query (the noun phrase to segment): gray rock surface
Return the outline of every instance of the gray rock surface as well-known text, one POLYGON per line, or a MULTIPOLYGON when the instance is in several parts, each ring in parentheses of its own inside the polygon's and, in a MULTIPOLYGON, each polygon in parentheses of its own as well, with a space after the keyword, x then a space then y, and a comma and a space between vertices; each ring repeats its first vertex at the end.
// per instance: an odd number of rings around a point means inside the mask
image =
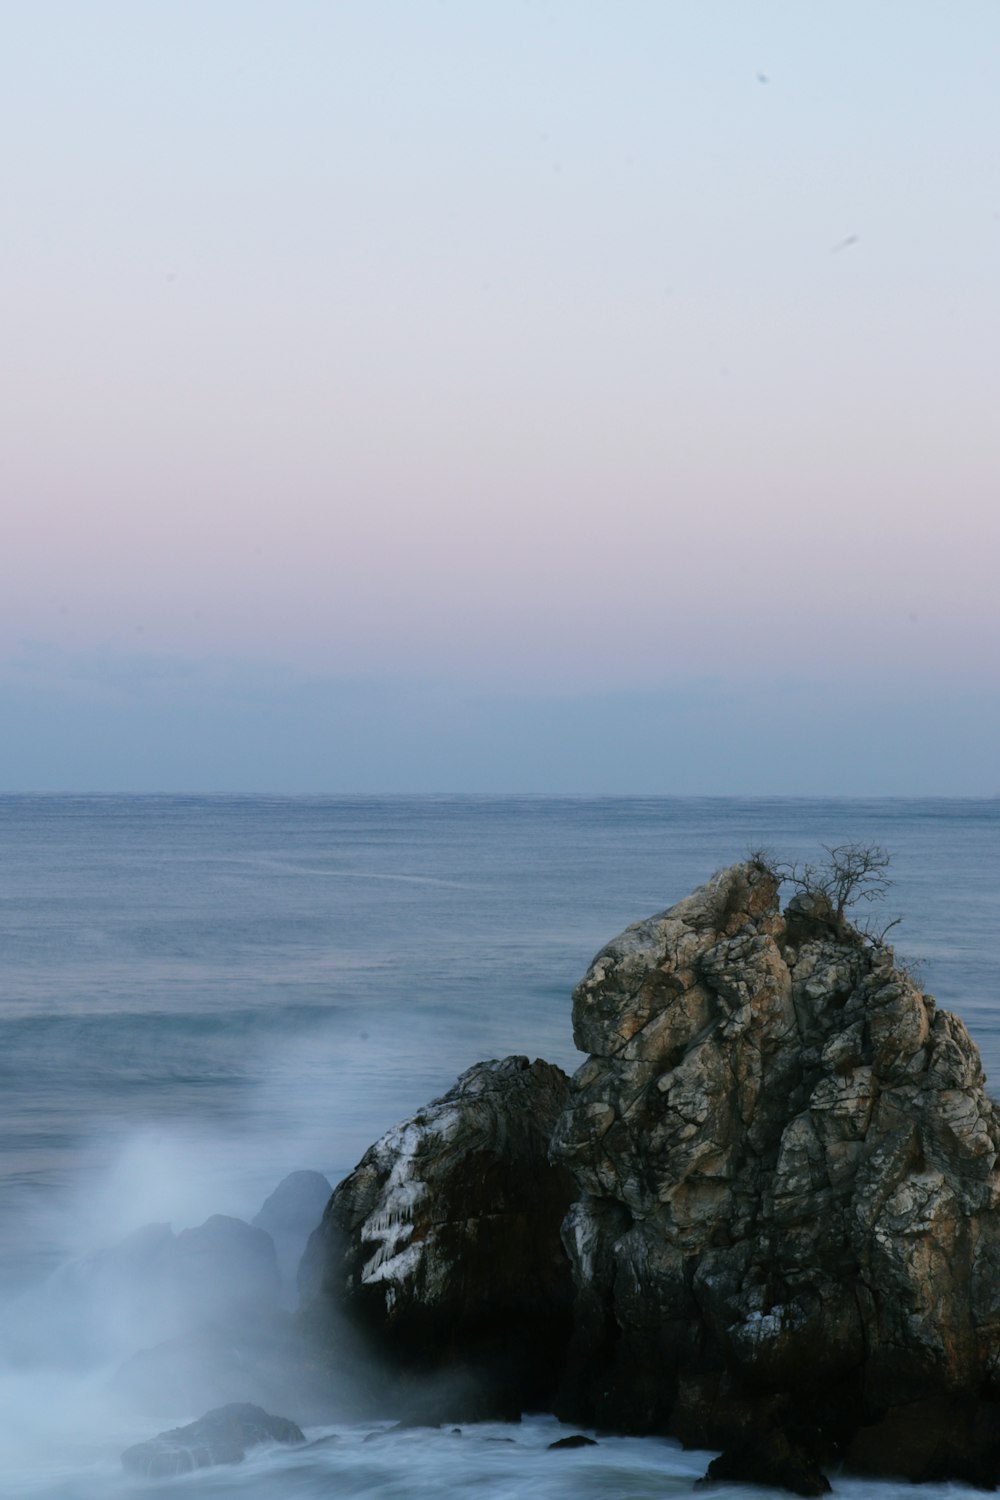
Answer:
POLYGON ((152 1439, 129 1448, 122 1455, 122 1466, 129 1472, 149 1478, 171 1477, 207 1467, 240 1462, 250 1448, 266 1444, 296 1444, 304 1442, 304 1435, 294 1422, 268 1414, 263 1408, 249 1403, 234 1403, 210 1411, 196 1422, 160 1433, 152 1439))
POLYGON ((43 1356, 71 1363, 123 1356, 145 1346, 198 1333, 205 1326, 240 1328, 269 1315, 277 1308, 279 1280, 274 1247, 269 1235, 237 1218, 214 1214, 201 1225, 174 1234, 168 1224, 146 1225, 118 1243, 72 1261, 55 1273, 38 1293, 39 1313, 27 1322, 21 1340, 24 1358, 43 1356))
POLYGON ((253 1226, 269 1234, 275 1246, 283 1303, 288 1306, 295 1306, 297 1270, 310 1235, 319 1223, 333 1190, 327 1178, 317 1171, 299 1170, 288 1174, 266 1200, 251 1222, 253 1226))
POLYGON ((126 1408, 152 1416, 191 1414, 228 1403, 254 1403, 270 1409, 291 1410, 301 1419, 322 1420, 330 1416, 330 1381, 302 1343, 290 1311, 278 1305, 278 1271, 272 1238, 264 1229, 218 1214, 197 1227, 173 1234, 168 1225, 149 1225, 118 1244, 72 1263, 55 1282, 60 1316, 46 1320, 69 1343, 89 1354, 122 1359, 108 1386, 126 1408))
POLYGON ((578 1292, 574 1342, 557 1414, 574 1422, 642 1432, 674 1432, 693 1445, 746 1447, 755 1431, 794 1431, 794 1459, 830 1460, 864 1426, 870 1470, 881 1423, 891 1423, 898 1471, 905 1472, 905 1413, 960 1397, 992 1403, 1000 1381, 1000 1115, 985 1091, 979 1056, 960 1020, 938 1008, 886 948, 829 919, 829 907, 800 895, 782 916, 776 878, 762 864, 750 862, 728 869, 671 909, 630 928, 600 952, 574 994, 574 1036, 589 1058, 573 1079, 571 1097, 554 1131, 553 1158, 574 1173, 578 1195, 563 1230, 578 1292))
POLYGON ((258 1314, 264 1308, 270 1309, 276 1303, 279 1284, 274 1245, 267 1233, 233 1217, 215 1214, 209 1217, 201 1226, 180 1231, 169 1254, 166 1270, 167 1280, 186 1321, 191 1325, 199 1325, 208 1320, 218 1321, 258 1314))
POLYGON ((493 1416, 518 1416, 522 1407, 543 1406, 551 1396, 564 1356, 572 1294, 568 1262, 560 1242, 560 1224, 572 1198, 572 1180, 566 1170, 548 1164, 548 1147, 553 1126, 568 1097, 568 1078, 552 1064, 513 1057, 480 1064, 466 1072, 449 1092, 385 1135, 336 1189, 305 1254, 299 1274, 303 1324, 340 1349, 351 1335, 380 1370, 373 1387, 409 1419, 462 1421, 493 1416))

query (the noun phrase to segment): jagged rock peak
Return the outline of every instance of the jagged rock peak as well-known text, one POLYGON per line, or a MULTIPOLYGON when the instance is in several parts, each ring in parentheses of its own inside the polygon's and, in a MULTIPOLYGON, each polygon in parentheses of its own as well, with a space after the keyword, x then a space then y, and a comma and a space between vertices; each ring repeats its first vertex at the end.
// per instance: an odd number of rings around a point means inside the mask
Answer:
POLYGON ((649 1022, 662 1014, 672 995, 686 984, 688 962, 708 944, 733 935, 748 925, 767 933, 781 925, 778 909, 778 879, 763 866, 750 861, 723 871, 665 912, 632 925, 599 952, 573 995, 574 1040, 580 1051, 608 1056, 626 1047, 649 1022))
POLYGON ((894 1407, 945 1393, 989 1394, 1000 1358, 1000 1217, 997 1213, 1000 1117, 985 1091, 980 1058, 961 1021, 936 1007, 884 945, 872 944, 820 903, 799 897, 781 914, 778 877, 758 861, 726 869, 671 909, 629 928, 599 953, 574 995, 574 1038, 590 1058, 578 1072, 554 1135, 553 1155, 574 1173, 580 1194, 563 1230, 578 1289, 576 1344, 563 1409, 573 1419, 641 1430, 672 1430, 694 1442, 717 1445, 737 1437, 755 1400, 813 1415, 822 1396, 830 1429, 846 1432, 894 1407))

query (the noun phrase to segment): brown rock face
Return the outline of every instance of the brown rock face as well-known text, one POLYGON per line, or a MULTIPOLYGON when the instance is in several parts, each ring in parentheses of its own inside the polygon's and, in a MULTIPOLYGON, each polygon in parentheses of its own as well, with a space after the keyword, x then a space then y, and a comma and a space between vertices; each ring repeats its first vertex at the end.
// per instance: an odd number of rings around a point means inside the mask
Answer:
POLYGON ((382 1407, 395 1405, 410 1420, 460 1421, 491 1417, 519 1417, 520 1410, 548 1406, 565 1357, 573 1295, 569 1264, 560 1240, 560 1225, 575 1192, 570 1174, 547 1160, 552 1129, 568 1098, 569 1080, 557 1067, 513 1056, 500 1062, 483 1062, 462 1075, 452 1090, 382 1137, 334 1192, 298 1272, 305 1320, 313 1324, 337 1316, 381 1367, 375 1386, 382 1407))
POLYGON ((674 1431, 690 1443, 718 1446, 746 1442, 755 1427, 787 1430, 812 1453, 827 1459, 863 1423, 869 1452, 877 1426, 905 1404, 992 1398, 1000 1364, 1000 1217, 998 1213, 1000 1115, 985 1091, 979 1056, 960 1020, 936 1007, 885 949, 828 920, 829 909, 800 896, 781 915, 776 878, 762 866, 750 862, 729 869, 666 912, 632 927, 600 952, 574 995, 574 1035, 588 1057, 554 1133, 553 1158, 573 1171, 579 1194, 563 1229, 577 1287, 577 1323, 559 1415, 633 1431, 674 1431))

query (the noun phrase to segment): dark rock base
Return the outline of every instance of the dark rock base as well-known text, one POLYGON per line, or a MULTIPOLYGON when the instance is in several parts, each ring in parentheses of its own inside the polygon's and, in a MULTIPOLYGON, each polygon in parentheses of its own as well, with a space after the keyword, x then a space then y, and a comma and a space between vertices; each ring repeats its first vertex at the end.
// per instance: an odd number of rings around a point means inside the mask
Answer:
POLYGON ((719 1481, 738 1481, 782 1489, 801 1496, 818 1496, 831 1492, 829 1481, 806 1451, 779 1430, 752 1437, 737 1446, 726 1450, 710 1463, 706 1476, 698 1484, 707 1487, 719 1481))

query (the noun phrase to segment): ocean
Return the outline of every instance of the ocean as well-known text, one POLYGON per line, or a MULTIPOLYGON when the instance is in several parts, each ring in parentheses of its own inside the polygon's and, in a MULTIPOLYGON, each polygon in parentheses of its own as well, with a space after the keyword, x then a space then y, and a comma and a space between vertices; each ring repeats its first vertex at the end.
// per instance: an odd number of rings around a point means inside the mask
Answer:
MULTIPOLYGON (((789 860, 821 857, 822 846, 857 840, 887 847, 895 883, 884 904, 898 952, 919 967, 924 987, 962 1016, 982 1051, 988 1077, 1000 1080, 1000 801, 525 797, 367 797, 7 796, 0 799, 0 1085, 0 1493, 49 1500, 95 1500, 150 1491, 120 1470, 121 1448, 198 1412, 164 1411, 160 1422, 128 1420, 104 1397, 112 1364, 130 1352, 125 1328, 88 1364, 51 1354, 60 1330, 49 1328, 35 1353, 3 1348, 3 1332, 44 1300, 68 1262, 112 1244, 148 1222, 193 1227, 215 1212, 250 1219, 286 1172, 309 1167, 337 1181, 376 1137, 482 1058, 522 1052, 574 1069, 570 992, 596 950, 627 924, 671 904, 719 868, 762 846, 789 860)), ((423 1496, 648 1497, 690 1493, 708 1458, 659 1440, 607 1439, 582 1452, 548 1454, 557 1424, 540 1416, 515 1427, 384 1434, 371 1442, 372 1424, 307 1434, 332 1440, 307 1449, 258 1453, 242 1465, 154 1485, 185 1496, 423 1496)), ((838 1494, 893 1496, 898 1487, 833 1479, 838 1494)))

